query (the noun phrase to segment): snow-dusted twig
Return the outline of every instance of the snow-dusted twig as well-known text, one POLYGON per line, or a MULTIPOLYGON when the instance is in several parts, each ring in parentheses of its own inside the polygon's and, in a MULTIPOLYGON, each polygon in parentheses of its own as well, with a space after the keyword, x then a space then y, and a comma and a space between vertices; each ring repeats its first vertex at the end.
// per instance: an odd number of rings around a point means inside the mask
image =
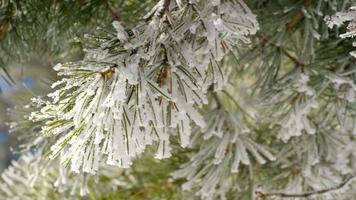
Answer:
POLYGON ((296 65, 302 67, 300 68, 304 68, 305 64, 304 62, 303 64, 303 62, 299 60, 288 52, 285 48, 278 46, 275 44, 270 42, 270 40, 263 35, 259 33, 257 33, 256 36, 264 43, 271 44, 269 45, 275 46, 280 48, 283 54, 296 64, 296 65))
POLYGON ((259 198, 271 197, 290 198, 305 198, 314 196, 321 195, 328 193, 331 193, 344 188, 351 184, 352 182, 356 181, 356 174, 353 174, 353 175, 345 179, 344 181, 337 185, 329 188, 314 191, 302 193, 296 193, 276 192, 268 192, 256 191, 255 193, 258 199, 259 198))

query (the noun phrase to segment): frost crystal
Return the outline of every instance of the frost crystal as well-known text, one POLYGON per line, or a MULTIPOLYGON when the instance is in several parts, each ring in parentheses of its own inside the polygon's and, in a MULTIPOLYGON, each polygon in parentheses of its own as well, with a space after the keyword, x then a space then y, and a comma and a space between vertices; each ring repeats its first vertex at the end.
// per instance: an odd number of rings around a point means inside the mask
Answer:
MULTIPOLYGON (((195 137, 199 138, 200 133, 205 140, 201 148, 191 159, 191 161, 183 165, 181 169, 173 173, 173 178, 186 178, 187 182, 183 184, 183 190, 195 190, 195 194, 205 199, 216 199, 219 197, 224 199, 227 191, 230 191, 234 180, 232 173, 238 173, 240 169, 240 165, 250 165, 253 157, 259 164, 265 164, 268 159, 272 161, 276 159, 266 148, 252 140, 249 135, 251 131, 245 124, 243 120, 235 114, 230 113, 220 108, 207 113, 207 120, 211 126, 201 130, 195 137)), ((198 139, 195 141, 197 146, 203 142, 198 139)))
MULTIPOLYGON (((326 15, 325 20, 330 28, 331 28, 334 26, 340 26, 347 22, 348 24, 347 29, 348 31, 347 32, 340 35, 341 38, 346 38, 350 37, 353 38, 356 34, 356 9, 355 7, 351 7, 349 11, 341 12, 339 12, 332 16, 327 16, 326 15)), ((352 56, 356 57, 355 52, 354 50, 351 54, 352 56)))
POLYGON ((309 75, 301 71, 297 71, 289 77, 288 77, 286 81, 291 82, 291 87, 288 93, 284 93, 282 92, 268 100, 268 102, 273 102, 280 98, 285 98, 286 95, 291 96, 289 103, 281 108, 277 111, 272 111, 277 118, 270 119, 269 123, 277 123, 281 127, 278 133, 277 137, 281 139, 286 142, 291 138, 300 136, 304 133, 311 134, 311 135, 315 134, 316 130, 315 126, 309 118, 313 110, 317 109, 319 107, 319 103, 317 100, 318 94, 313 88, 308 85, 310 80, 309 75))
MULTIPOLYGON (((52 85, 57 90, 47 96, 51 99, 46 101, 39 112, 33 112, 30 118, 34 121, 46 123, 41 127, 43 135, 56 138, 56 142, 51 147, 51 159, 59 156, 62 163, 70 163, 71 169, 76 172, 96 173, 103 160, 108 164, 126 168, 130 166, 133 158, 144 151, 147 145, 155 143, 159 146, 155 158, 162 159, 171 157, 170 135, 179 134, 182 147, 189 146, 192 127, 192 123, 203 129, 208 126, 199 111, 200 107, 207 103, 207 93, 213 88, 217 90, 224 86, 225 78, 219 63, 234 45, 240 42, 248 42, 248 35, 256 33, 258 27, 255 17, 242 1, 193 1, 189 2, 161 0, 145 18, 147 23, 142 24, 129 31, 125 30, 117 20, 113 25, 117 32, 115 36, 102 44, 100 49, 88 49, 85 61, 78 63, 57 64, 54 68, 64 79, 52 85), (116 48, 109 50, 114 43, 116 48)), ((220 162, 220 157, 226 142, 217 151, 216 162, 220 162)))
POLYGON ((63 167, 58 167, 58 160, 55 160, 50 163, 43 158, 43 154, 37 153, 34 154, 28 153, 21 156, 18 161, 12 161, 11 167, 4 171, 0 179, 0 194, 3 199, 14 200, 31 200, 35 197, 36 199, 43 200, 57 198, 68 200, 74 199, 74 198, 86 195, 90 190, 97 189, 104 192, 108 192, 112 191, 112 188, 117 187, 123 184, 123 180, 118 175, 117 170, 112 167, 103 167, 99 174, 96 175, 106 178, 114 176, 116 177, 103 184, 96 184, 97 180, 93 177, 89 177, 85 174, 74 174, 63 167))

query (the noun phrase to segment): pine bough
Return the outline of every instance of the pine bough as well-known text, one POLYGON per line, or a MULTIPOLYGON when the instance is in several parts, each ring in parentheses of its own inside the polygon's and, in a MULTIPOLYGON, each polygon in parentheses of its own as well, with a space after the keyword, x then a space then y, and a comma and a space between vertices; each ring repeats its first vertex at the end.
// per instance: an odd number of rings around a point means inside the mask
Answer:
MULTIPOLYGON (((130 30, 125 29, 118 20, 112 23, 116 31, 114 36, 100 41, 100 48, 86 50, 86 57, 83 61, 75 63, 57 64, 54 68, 63 78, 51 86, 56 90, 44 98, 36 98, 33 102, 38 109, 29 116, 32 123, 41 125, 41 136, 33 143, 41 150, 34 155, 26 154, 2 175, 3 185, 0 189, 6 197, 17 196, 21 199, 32 199, 27 196, 43 194, 53 181, 58 179, 53 187, 65 193, 74 194, 78 184, 82 185, 79 193, 83 195, 90 193, 84 181, 72 181, 77 176, 89 176, 88 174, 108 174, 111 165, 128 169, 136 157, 144 152, 149 145, 157 145, 156 159, 163 159, 171 156, 171 137, 178 137, 181 147, 196 147, 200 150, 180 169, 173 173, 173 177, 187 179, 182 189, 193 190, 203 199, 223 199, 230 190, 241 191, 233 185, 237 178, 231 174, 244 170, 252 163, 252 157, 261 165, 277 159, 268 149, 257 142, 250 135, 254 128, 250 122, 258 120, 253 117, 246 119, 243 113, 229 111, 218 99, 217 92, 222 90, 227 78, 223 65, 224 60, 238 44, 249 42, 249 36, 255 34, 259 28, 255 16, 242 0, 213 0, 203 1, 161 0, 144 18, 144 22, 130 30), (39 172, 33 174, 21 168, 21 165, 31 166, 39 172), (216 107, 203 108, 206 104, 213 105, 210 96, 215 97, 216 107), (48 164, 43 158, 46 152, 52 161, 48 164), (29 184, 15 184, 19 181, 23 182, 29 184), (67 181, 68 173, 72 179, 67 181), (59 171, 55 166, 60 163, 59 171)), ((294 145, 303 145, 303 138, 316 138, 317 127, 307 118, 313 109, 320 107, 318 100, 318 92, 309 85, 309 74, 300 70, 287 79, 288 84, 292 82, 290 90, 298 94, 292 105, 287 108, 287 113, 277 112, 275 117, 284 119, 275 125, 281 126, 276 137, 286 143, 293 139, 294 145)), ((347 102, 354 103, 356 87, 352 80, 328 73, 327 78, 335 87, 348 87, 344 97, 347 102)), ((326 19, 330 26, 355 19, 356 13, 352 10, 326 19)), ((310 174, 333 173, 328 169, 321 166, 316 168, 319 160, 309 157, 310 174)), ((293 197, 283 193, 269 193, 260 191, 255 194, 260 197, 274 196, 279 197, 293 197)), ((353 22, 349 26, 349 32, 340 36, 349 37, 354 35, 353 22)), ((299 184, 301 180, 296 178, 288 183, 292 187, 299 184)), ((291 94, 281 93, 270 99, 281 99, 291 94)), ((288 145, 279 150, 286 153, 291 150, 288 145)), ((308 144, 311 148, 307 151, 313 156, 314 144, 308 144)), ((288 188, 292 191, 302 192, 302 188, 288 188)), ((335 177, 336 182, 342 180, 335 177)), ((301 195, 295 197, 308 197, 301 195)))

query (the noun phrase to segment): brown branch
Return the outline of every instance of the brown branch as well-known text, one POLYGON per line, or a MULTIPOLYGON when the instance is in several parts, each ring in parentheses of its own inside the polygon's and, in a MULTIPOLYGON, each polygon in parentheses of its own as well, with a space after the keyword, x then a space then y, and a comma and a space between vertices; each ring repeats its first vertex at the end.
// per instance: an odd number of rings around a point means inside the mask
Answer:
POLYGON ((346 179, 341 183, 340 184, 330 188, 315 191, 303 193, 297 193, 291 194, 293 193, 275 192, 268 192, 256 191, 255 193, 258 199, 259 198, 272 197, 291 198, 304 198, 313 196, 318 195, 324 194, 340 189, 344 187, 353 181, 356 180, 356 174, 353 175, 346 179))
POLYGON ((9 32, 10 28, 10 22, 7 20, 2 23, 0 23, 0 40, 1 42, 4 38, 7 32, 9 32))
POLYGON ((291 30, 304 16, 304 13, 301 11, 300 11, 296 13, 288 22, 285 26, 285 31, 287 32, 291 30))
MULTIPOLYGON (((285 26, 285 31, 287 32, 289 31, 305 17, 303 12, 301 10, 299 11, 289 20, 285 26)), ((312 0, 304 0, 303 2, 304 6, 310 6, 312 2, 312 0)))
POLYGON ((107 8, 110 13, 112 17, 113 22, 114 21, 118 21, 120 20, 120 16, 116 13, 111 5, 110 6, 109 0, 103 0, 103 3, 106 8, 107 8))
POLYGON ((302 94, 299 92, 292 98, 291 103, 293 105, 295 105, 298 100, 300 99, 302 94))
POLYGON ((304 68, 306 64, 302 62, 295 57, 291 54, 284 48, 273 43, 263 35, 261 33, 257 33, 256 36, 261 40, 262 40, 263 43, 267 43, 271 45, 279 48, 286 57, 287 57, 292 61, 299 67, 301 67, 302 72, 304 73, 304 68))
MULTIPOLYGON (((305 17, 303 12, 300 10, 294 15, 292 17, 285 25, 285 29, 284 27, 285 32, 287 32, 289 31, 305 17)), ((304 73, 304 68, 305 64, 290 54, 287 50, 272 43, 269 44, 271 44, 274 46, 279 47, 286 56, 291 60, 297 64, 297 66, 301 68, 302 73, 304 73)), ((303 0, 304 7, 305 6, 310 6, 312 2, 312 0, 303 0)), ((266 37, 265 37, 262 35, 256 35, 265 42, 269 42, 266 37)))
POLYGON ((11 23, 15 14, 16 11, 14 5, 11 3, 9 3, 9 4, 6 9, 7 9, 5 13, 5 18, 1 21, 0 22, 0 41, 2 41, 5 37, 5 36, 9 31, 10 33, 11 27, 11 23))
POLYGON ((209 86, 208 91, 209 92, 210 92, 213 98, 216 103, 218 109, 221 108, 222 108, 223 104, 218 96, 217 92, 214 90, 214 84, 213 84, 209 86))

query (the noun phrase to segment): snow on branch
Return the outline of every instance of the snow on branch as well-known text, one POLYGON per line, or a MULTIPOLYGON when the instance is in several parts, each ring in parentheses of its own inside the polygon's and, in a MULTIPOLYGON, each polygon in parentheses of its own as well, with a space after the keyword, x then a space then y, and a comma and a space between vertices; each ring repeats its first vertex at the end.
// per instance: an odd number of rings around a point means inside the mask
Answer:
MULTIPOLYGON (((328 25, 330 29, 331 28, 335 26, 340 26, 344 24, 344 23, 348 23, 347 29, 348 31, 347 32, 340 35, 341 38, 353 38, 356 34, 356 7, 351 7, 348 11, 340 12, 339 12, 332 16, 327 16, 326 15, 325 20, 328 25)), ((350 54, 355 57, 356 57, 356 52, 354 51, 350 54)), ((354 44, 353 44, 354 46, 356 45, 354 44)))
POLYGON ((304 198, 318 196, 327 196, 331 194, 329 193, 342 193, 349 186, 356 181, 356 176, 355 174, 345 179, 344 181, 337 185, 333 187, 325 189, 310 192, 300 193, 294 193, 274 192, 268 192, 256 191, 255 193, 258 198, 272 197, 289 198, 304 198))
POLYGON ((10 200, 21 199, 25 200, 38 199, 72 199, 77 196, 83 196, 88 194, 92 190, 96 190, 104 193, 112 191, 116 187, 123 186, 125 182, 122 177, 117 168, 107 166, 103 166, 101 171, 96 175, 106 179, 105 184, 104 182, 96 183, 99 181, 93 176, 87 176, 87 174, 75 174, 63 166, 58 165, 58 159, 51 162, 48 162, 41 152, 36 153, 28 153, 24 154, 17 160, 12 161, 11 166, 2 173, 0 180, 0 192, 1 198, 10 200))
POLYGON ((187 180, 182 186, 183 190, 194 191, 196 195, 201 197, 201 199, 224 199, 229 191, 233 188, 235 179, 243 180, 238 175, 241 169, 241 165, 253 165, 253 159, 260 164, 265 164, 269 161, 275 161, 276 157, 270 153, 269 149, 253 140, 251 136, 253 131, 244 118, 240 113, 236 113, 226 110, 216 95, 212 95, 217 102, 217 108, 206 113, 206 120, 209 122, 210 126, 197 131, 197 133, 194 137, 194 142, 192 146, 200 147, 198 152, 192 156, 190 161, 182 165, 180 169, 171 174, 175 179, 182 178, 187 180))
POLYGON ((182 147, 190 145, 191 126, 193 121, 199 128, 206 128, 207 124, 198 109, 207 102, 208 89, 212 84, 217 91, 224 85, 225 79, 220 62, 237 42, 249 42, 248 35, 257 33, 258 25, 255 17, 241 0, 221 1, 177 1, 161 0, 145 18, 146 20, 131 30, 126 29, 116 20, 113 25, 117 32, 115 37, 102 42, 100 49, 88 49, 85 61, 75 63, 58 64, 54 68, 63 79, 53 84, 54 92, 49 95, 40 111, 32 113, 30 119, 37 122, 43 121, 42 134, 47 137, 56 137, 56 142, 50 147, 50 157, 53 159, 60 155, 61 163, 69 163, 73 171, 95 173, 99 170, 100 163, 105 160, 107 164, 126 168, 130 166, 133 158, 142 153, 149 144, 158 144, 156 158, 163 159, 171 156, 170 135, 179 133, 182 147))

